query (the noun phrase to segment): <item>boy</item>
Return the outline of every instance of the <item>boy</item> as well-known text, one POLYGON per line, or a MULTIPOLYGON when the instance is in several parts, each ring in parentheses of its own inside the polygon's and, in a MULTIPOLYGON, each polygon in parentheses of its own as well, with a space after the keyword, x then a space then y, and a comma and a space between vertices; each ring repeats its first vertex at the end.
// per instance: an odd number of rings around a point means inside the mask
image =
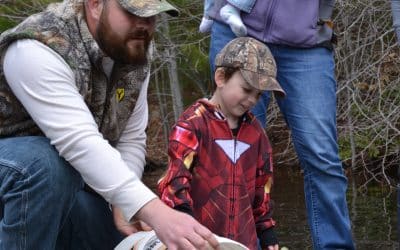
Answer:
POLYGON ((200 222, 218 235, 233 239, 252 249, 257 249, 259 239, 262 249, 278 249, 278 243, 273 230, 276 222, 271 218, 272 210, 269 192, 272 184, 272 150, 268 139, 260 124, 249 111, 256 103, 262 91, 270 90, 281 96, 286 95, 276 80, 276 64, 269 50, 265 45, 250 37, 241 37, 233 40, 217 55, 215 62, 217 68, 214 76, 216 88, 211 99, 200 99, 186 110, 174 126, 169 138, 169 162, 166 174, 159 182, 158 188, 162 200, 169 206, 192 215, 200 222))
MULTIPOLYGON (((255 0, 228 0, 226 4, 220 9, 220 15, 224 22, 228 24, 232 30, 235 35, 239 37, 247 35, 247 28, 243 23, 240 14, 241 10, 249 14, 254 5, 255 0)), ((213 21, 208 14, 212 6, 216 4, 216 0, 204 0, 204 12, 202 20, 199 27, 199 31, 202 33, 210 32, 213 21)))

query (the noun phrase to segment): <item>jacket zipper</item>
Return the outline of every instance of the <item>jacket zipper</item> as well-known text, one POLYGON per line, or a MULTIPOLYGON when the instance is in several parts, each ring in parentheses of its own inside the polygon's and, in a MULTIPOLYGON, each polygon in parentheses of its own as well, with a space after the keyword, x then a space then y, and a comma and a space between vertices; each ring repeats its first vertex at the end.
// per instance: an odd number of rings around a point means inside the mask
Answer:
MULTIPOLYGON (((237 169, 236 168, 236 157, 237 139, 244 125, 244 123, 243 121, 240 125, 240 127, 235 136, 232 133, 232 129, 231 132, 232 137, 234 140, 234 157, 233 155, 234 163, 232 169, 232 197, 230 201, 231 203, 231 207, 230 216, 232 216, 233 220, 231 221, 233 221, 237 218, 233 218, 234 211, 235 195, 235 178, 237 169)), ((230 226, 230 232, 232 235, 230 236, 234 237, 231 230, 235 225, 235 223, 234 222, 232 226, 230 226)))
MULTIPOLYGON (((233 136, 234 140, 234 152, 233 154, 234 162, 232 166, 232 194, 231 201, 230 199, 231 205, 230 218, 232 218, 231 220, 230 233, 233 235, 230 237, 234 237, 232 228, 236 227, 235 226, 234 219, 235 221, 234 215, 234 211, 235 193, 235 179, 236 173, 235 175, 236 169, 236 154, 237 140, 237 136, 233 136)), ((239 131, 238 132, 239 134, 239 131)))

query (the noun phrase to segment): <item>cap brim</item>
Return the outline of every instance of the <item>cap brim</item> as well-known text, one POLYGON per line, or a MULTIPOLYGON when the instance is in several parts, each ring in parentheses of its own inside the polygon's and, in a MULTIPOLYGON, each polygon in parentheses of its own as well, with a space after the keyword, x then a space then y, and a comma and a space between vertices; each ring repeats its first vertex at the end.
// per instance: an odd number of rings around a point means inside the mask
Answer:
POLYGON ((129 12, 137 16, 143 17, 147 17, 154 16, 163 12, 164 12, 174 17, 178 16, 179 12, 177 8, 176 8, 165 0, 147 0, 143 1, 137 0, 135 1, 119 1, 122 7, 128 11, 129 12))
POLYGON ((258 74, 258 73, 253 72, 246 70, 240 69, 241 72, 244 79, 253 87, 259 90, 266 91, 272 91, 279 97, 285 97, 286 95, 285 91, 283 90, 277 80, 273 77, 258 74))

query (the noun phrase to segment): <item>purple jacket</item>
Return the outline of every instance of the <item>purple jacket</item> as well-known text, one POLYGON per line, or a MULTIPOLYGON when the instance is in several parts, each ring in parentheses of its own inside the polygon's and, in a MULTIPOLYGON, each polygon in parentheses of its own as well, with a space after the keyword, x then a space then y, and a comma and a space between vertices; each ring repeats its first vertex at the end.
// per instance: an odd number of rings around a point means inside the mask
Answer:
MULTIPOLYGON (((267 43, 285 45, 304 48, 312 47, 330 44, 333 33, 330 23, 325 21, 330 21, 335 1, 336 0, 257 0, 250 13, 241 12, 242 19, 248 30, 248 35, 267 43)), ((226 0, 216 0, 213 7, 210 11, 209 15, 214 19, 223 22, 219 14, 219 9, 226 4, 226 0)))

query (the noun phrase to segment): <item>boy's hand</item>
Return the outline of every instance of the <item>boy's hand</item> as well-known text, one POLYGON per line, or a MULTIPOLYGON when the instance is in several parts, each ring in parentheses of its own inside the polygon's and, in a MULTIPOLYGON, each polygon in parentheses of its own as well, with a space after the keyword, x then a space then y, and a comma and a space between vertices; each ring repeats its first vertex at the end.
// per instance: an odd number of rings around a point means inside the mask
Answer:
POLYGON ((273 245, 269 246, 268 247, 267 249, 270 250, 279 250, 279 245, 277 244, 274 245, 272 246, 273 245))

